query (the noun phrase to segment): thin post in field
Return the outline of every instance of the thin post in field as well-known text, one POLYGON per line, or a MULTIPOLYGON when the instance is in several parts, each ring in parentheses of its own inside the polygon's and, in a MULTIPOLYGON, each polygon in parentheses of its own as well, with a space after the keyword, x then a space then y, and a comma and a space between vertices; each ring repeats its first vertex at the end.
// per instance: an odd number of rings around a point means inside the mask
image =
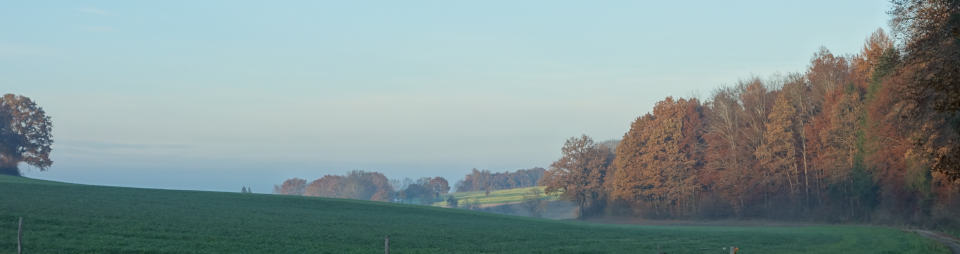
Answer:
POLYGON ((389 242, 389 235, 385 236, 385 243, 384 241, 385 247, 385 254, 389 254, 390 253, 389 242))
POLYGON ((17 242, 17 253, 20 254, 22 253, 22 243, 21 245, 22 239, 22 227, 23 221, 22 217, 19 217, 18 227, 17 242))

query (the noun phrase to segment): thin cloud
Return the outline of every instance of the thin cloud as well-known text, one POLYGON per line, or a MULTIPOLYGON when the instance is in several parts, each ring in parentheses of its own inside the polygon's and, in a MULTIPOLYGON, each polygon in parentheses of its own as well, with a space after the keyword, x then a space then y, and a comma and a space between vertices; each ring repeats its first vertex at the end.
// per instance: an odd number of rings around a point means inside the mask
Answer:
POLYGON ((97 15, 106 15, 110 14, 106 11, 101 9, 90 7, 86 7, 82 8, 79 8, 76 10, 82 13, 97 15))

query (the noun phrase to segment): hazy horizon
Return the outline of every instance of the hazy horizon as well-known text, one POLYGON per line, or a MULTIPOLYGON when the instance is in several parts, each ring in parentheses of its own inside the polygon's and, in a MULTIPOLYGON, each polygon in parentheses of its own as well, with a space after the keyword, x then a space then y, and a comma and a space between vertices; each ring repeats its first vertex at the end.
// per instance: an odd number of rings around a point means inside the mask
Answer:
POLYGON ((0 3, 0 72, 2 92, 27 95, 45 109, 54 122, 53 166, 44 173, 22 164, 25 176, 77 183, 160 188, 235 191, 247 185, 257 192, 270 192, 273 185, 293 176, 311 180, 356 169, 381 172, 390 178, 443 176, 453 184, 474 168, 498 171, 547 166, 559 157, 564 139, 586 133, 598 141, 621 138, 633 120, 665 97, 706 96, 719 85, 805 70, 811 56, 821 45, 842 56, 858 52, 868 34, 887 25, 889 2, 861 1, 652 3, 503 2, 461 3, 438 2, 322 3, 306 1, 284 6, 262 3, 214 2, 165 2, 154 5, 137 2, 61 2, 0 3))

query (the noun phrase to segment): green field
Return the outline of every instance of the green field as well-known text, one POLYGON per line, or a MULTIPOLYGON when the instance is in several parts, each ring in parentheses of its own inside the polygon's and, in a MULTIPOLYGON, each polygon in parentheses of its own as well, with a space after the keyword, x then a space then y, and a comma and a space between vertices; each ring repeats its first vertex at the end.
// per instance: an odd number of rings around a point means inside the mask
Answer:
POLYGON ((145 189, 78 185, 0 176, 0 253, 9 253, 15 250, 17 216, 25 219, 25 253, 209 252, 228 253, 382 253, 384 235, 390 235, 392 253, 578 253, 589 252, 654 253, 658 248, 667 253, 725 253, 723 246, 738 245, 743 253, 949 253, 946 248, 929 240, 891 228, 856 226, 749 227, 637 226, 604 225, 565 221, 552 221, 481 213, 467 210, 349 200, 255 194, 145 189))
MULTIPOLYGON (((518 188, 492 191, 488 196, 484 191, 464 192, 457 192, 445 195, 444 198, 451 195, 458 199, 461 207, 467 202, 474 202, 483 205, 495 204, 518 203, 523 201, 525 195, 526 195, 533 189, 538 189, 542 192, 545 188, 545 186, 538 186, 534 187, 518 188)), ((559 195, 549 195, 543 194, 545 200, 557 200, 559 195)), ((442 201, 433 203, 434 206, 440 206, 442 207, 447 205, 445 201, 442 201)))

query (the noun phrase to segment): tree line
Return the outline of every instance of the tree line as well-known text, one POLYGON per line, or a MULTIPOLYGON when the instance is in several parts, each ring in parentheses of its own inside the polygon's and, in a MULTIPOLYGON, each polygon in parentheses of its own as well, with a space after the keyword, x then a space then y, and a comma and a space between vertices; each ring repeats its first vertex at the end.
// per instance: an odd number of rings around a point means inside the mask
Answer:
MULTIPOLYGON (((442 177, 425 177, 414 180, 409 178, 388 180, 382 173, 355 170, 343 175, 326 175, 308 183, 306 179, 298 178, 291 178, 274 187, 274 194, 312 196, 380 201, 390 201, 406 203, 429 204, 443 200, 443 194, 449 193, 451 189, 448 181, 442 177)), ((504 172, 492 173, 488 170, 479 170, 475 169, 457 184, 457 192, 507 189, 537 186, 546 169, 540 168, 532 168, 504 172)))
POLYGON ((447 180, 442 177, 424 177, 414 180, 407 178, 401 181, 396 179, 391 180, 391 185, 396 190, 398 190, 396 194, 397 201, 406 203, 429 204, 434 202, 441 201, 441 195, 448 193, 451 189, 447 180))
POLYGON ((463 180, 458 181, 455 186, 457 192, 488 191, 538 186, 541 178, 546 170, 542 168, 536 167, 528 169, 520 169, 513 172, 508 171, 504 172, 492 172, 485 170, 472 169, 470 173, 465 176, 463 180))
POLYGON ((413 181, 408 178, 403 181, 395 180, 388 180, 382 173, 353 170, 344 175, 326 175, 309 183, 303 178, 293 178, 285 180, 282 184, 274 186, 274 194, 311 196, 379 201, 391 201, 427 204, 442 200, 440 195, 449 192, 450 188, 447 180, 442 177, 424 178, 413 181))
POLYGON ((836 55, 823 47, 814 54, 806 71, 763 80, 756 78, 719 88, 707 99, 668 97, 655 105, 652 111, 637 118, 615 149, 584 136, 569 139, 562 148, 562 157, 551 165, 544 178, 549 192, 559 192, 580 206, 581 216, 608 214, 657 218, 802 218, 832 221, 886 221, 959 226, 953 218, 960 209, 960 83, 960 21, 958 1, 894 1, 893 24, 897 42, 880 29, 867 38, 861 52, 851 55, 836 55))

